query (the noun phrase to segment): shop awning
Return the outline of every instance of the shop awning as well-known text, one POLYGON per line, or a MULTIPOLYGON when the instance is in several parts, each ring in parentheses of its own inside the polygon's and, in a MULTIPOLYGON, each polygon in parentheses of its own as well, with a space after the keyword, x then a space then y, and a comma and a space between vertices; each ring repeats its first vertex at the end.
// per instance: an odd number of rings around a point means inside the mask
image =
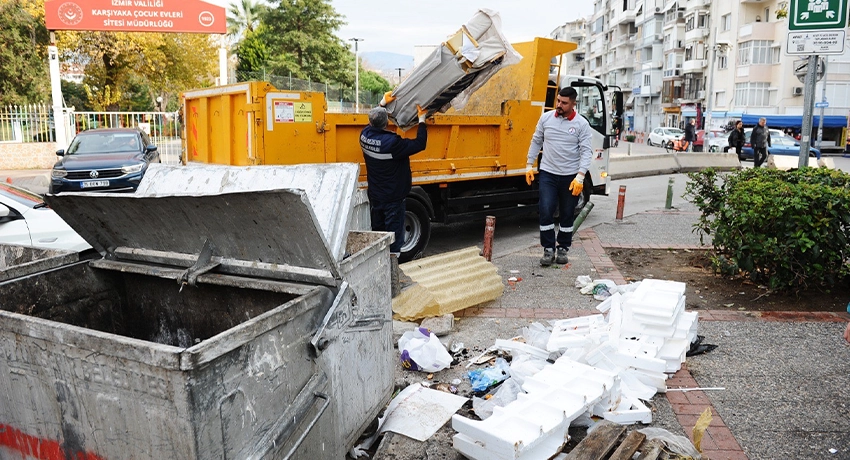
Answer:
MULTIPOLYGON (((756 125, 761 117, 766 118, 766 123, 768 127, 775 128, 802 128, 802 115, 779 115, 773 114, 769 115, 743 114, 742 119, 745 126, 752 126, 756 125)), ((826 128, 837 128, 846 127, 848 123, 847 117, 838 115, 824 116, 824 121, 823 126, 826 128)), ((818 126, 820 116, 813 116, 813 126, 818 126)))

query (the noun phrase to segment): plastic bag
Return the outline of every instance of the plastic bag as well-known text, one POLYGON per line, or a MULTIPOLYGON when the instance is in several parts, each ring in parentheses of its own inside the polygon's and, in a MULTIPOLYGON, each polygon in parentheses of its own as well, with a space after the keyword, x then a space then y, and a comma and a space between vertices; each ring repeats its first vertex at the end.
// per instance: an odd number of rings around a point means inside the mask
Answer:
POLYGON ((478 392, 483 391, 492 386, 506 379, 510 376, 510 368, 506 360, 502 358, 496 358, 494 366, 485 368, 477 369, 468 372, 468 377, 471 382, 473 391, 478 392))
POLYGON ((417 371, 436 372, 448 368, 452 361, 451 356, 437 337, 426 328, 419 327, 404 333, 398 342, 398 347, 401 353, 400 359, 402 366, 406 369, 417 371))
POLYGON ((655 439, 659 439, 669 450, 676 454, 699 460, 703 458, 688 438, 680 435, 676 435, 663 428, 649 427, 637 431, 646 435, 647 441, 655 439))
POLYGON ((531 376, 541 371, 547 364, 546 360, 537 359, 527 355, 521 355, 517 357, 514 357, 510 365, 511 380, 515 381, 519 384, 522 385, 527 377, 531 376))
POLYGON ((551 333, 551 329, 536 321, 529 326, 522 328, 522 335, 528 345, 530 345, 545 350, 551 333))
POLYGON ((473 409, 476 415, 483 420, 491 416, 495 407, 503 407, 517 399, 517 395, 523 391, 519 383, 513 378, 509 378, 501 384, 494 394, 489 399, 473 397, 473 409))

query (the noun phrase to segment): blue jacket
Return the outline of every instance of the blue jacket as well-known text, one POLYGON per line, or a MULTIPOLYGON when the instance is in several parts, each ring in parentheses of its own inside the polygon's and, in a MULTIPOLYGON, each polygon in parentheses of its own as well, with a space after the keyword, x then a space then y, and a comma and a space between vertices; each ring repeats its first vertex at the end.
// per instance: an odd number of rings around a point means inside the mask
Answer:
POLYGON ((403 138, 396 133, 368 126, 361 131, 360 143, 364 156, 367 171, 368 195, 370 202, 388 203, 405 199, 411 189, 412 180, 409 157, 425 149, 427 140, 427 129, 425 123, 419 123, 416 138, 412 140, 403 138))

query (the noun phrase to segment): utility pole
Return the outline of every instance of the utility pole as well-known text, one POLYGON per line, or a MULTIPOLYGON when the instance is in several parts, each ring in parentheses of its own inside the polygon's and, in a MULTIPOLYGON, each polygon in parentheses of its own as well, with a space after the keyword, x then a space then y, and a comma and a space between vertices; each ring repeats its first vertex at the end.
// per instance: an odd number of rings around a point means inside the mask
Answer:
POLYGON ((823 132, 823 126, 825 111, 827 100, 826 96, 827 68, 828 56, 824 56, 824 61, 822 85, 822 95, 820 107, 820 113, 818 126, 817 143, 817 147, 819 150, 821 149, 823 132))
POLYGON ((398 84, 402 83, 401 82, 401 78, 402 72, 404 69, 405 68, 396 68, 394 69, 398 71, 398 84))
POLYGON ((359 41, 363 41, 366 39, 360 38, 350 38, 349 41, 354 41, 355 51, 356 79, 355 86, 355 111, 359 113, 359 54, 358 45, 359 41))
MULTIPOLYGON (((714 44, 712 47, 712 56, 708 74, 708 86, 705 98, 706 105, 705 116, 706 121, 703 128, 707 134, 712 129, 711 124, 714 96, 713 91, 716 67, 716 59, 719 46, 717 43, 717 28, 715 27, 713 32, 714 40, 714 44)), ((704 152, 707 149, 703 148, 704 152)))

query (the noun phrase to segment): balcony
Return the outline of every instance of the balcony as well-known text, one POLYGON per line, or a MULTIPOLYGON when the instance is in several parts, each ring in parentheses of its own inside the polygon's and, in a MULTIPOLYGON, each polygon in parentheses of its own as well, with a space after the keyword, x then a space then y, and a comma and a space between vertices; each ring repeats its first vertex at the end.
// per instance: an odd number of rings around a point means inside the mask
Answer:
POLYGON ((684 40, 671 40, 664 43, 664 51, 666 52, 680 50, 684 49, 684 40))
POLYGON ((629 68, 633 67, 634 63, 634 56, 630 57, 622 58, 614 60, 609 64, 609 69, 614 70, 624 68, 629 68))
POLYGON ((676 67, 678 68, 666 69, 664 70, 663 74, 663 78, 667 79, 670 78, 677 78, 681 77, 683 73, 681 67, 676 67))
POLYGON ((615 47, 634 43, 636 36, 635 34, 631 34, 629 35, 623 35, 619 37, 616 38, 615 43, 615 47))
MULTIPOLYGON (((776 23, 762 22, 755 22, 746 24, 739 29, 739 41, 760 40, 767 40, 776 41, 776 23)), ((785 37, 782 37, 780 41, 785 41, 785 37)))
POLYGON ((658 95, 661 91, 661 85, 646 85, 640 87, 639 96, 649 96, 658 95))
POLYGON ((641 47, 650 47, 657 43, 661 42, 663 38, 661 34, 650 34, 644 37, 643 36, 641 43, 641 47))
POLYGON ((685 41, 688 42, 694 41, 698 41, 702 40, 709 35, 711 29, 705 28, 696 28, 685 32, 685 41))
POLYGON ((682 68, 683 73, 693 73, 697 72, 701 73, 706 66, 707 62, 706 60, 686 60, 683 65, 682 68))

